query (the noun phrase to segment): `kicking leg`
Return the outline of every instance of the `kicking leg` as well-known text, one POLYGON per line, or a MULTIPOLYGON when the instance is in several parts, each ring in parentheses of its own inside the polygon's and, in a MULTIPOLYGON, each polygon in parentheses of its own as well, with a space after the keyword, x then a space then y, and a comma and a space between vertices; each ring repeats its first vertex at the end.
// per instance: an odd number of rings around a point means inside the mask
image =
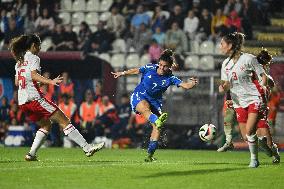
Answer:
POLYGON ((60 109, 59 109, 49 118, 53 121, 56 121, 63 129, 64 134, 81 147, 85 153, 87 157, 89 157, 93 155, 96 152, 103 148, 104 144, 104 142, 94 145, 88 144, 84 138, 79 132, 70 122, 70 121, 60 109))

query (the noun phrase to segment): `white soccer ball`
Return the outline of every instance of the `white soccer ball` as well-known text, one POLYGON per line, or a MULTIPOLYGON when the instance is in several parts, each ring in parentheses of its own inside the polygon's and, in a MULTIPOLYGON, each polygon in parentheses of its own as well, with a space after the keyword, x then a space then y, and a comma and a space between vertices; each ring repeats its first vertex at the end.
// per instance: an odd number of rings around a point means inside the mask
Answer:
POLYGON ((200 139, 206 142, 207 142, 214 139, 216 135, 216 127, 212 124, 205 124, 201 127, 200 127, 199 131, 199 135, 200 139))

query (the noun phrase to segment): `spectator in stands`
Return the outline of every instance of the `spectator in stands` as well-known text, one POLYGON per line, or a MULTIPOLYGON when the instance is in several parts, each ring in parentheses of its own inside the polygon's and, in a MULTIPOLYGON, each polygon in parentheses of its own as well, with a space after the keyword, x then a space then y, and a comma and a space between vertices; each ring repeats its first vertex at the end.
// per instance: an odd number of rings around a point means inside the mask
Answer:
MULTIPOLYGON (((114 0, 110 8, 111 11, 113 7, 116 7, 117 8, 119 13, 122 14, 122 11, 124 7, 124 6, 128 3, 123 0, 114 0)), ((135 9, 134 10, 135 12, 135 9)))
POLYGON ((195 15, 194 11, 193 10, 189 10, 188 12, 188 16, 184 19, 184 29, 183 27, 184 32, 185 32, 190 40, 194 40, 199 24, 199 20, 195 15))
POLYGON ((236 11, 232 11, 230 14, 230 15, 226 20, 225 24, 227 28, 228 32, 228 33, 232 33, 238 31, 238 32, 241 31, 241 20, 236 11))
POLYGON ((149 47, 149 45, 151 41, 152 34, 150 29, 148 29, 144 23, 141 23, 140 27, 134 31, 134 35, 133 39, 129 38, 128 39, 126 42, 126 49, 128 53, 130 48, 130 47, 134 47, 134 48, 139 55, 142 55, 145 49, 148 49, 147 46, 149 47))
POLYGON ((111 14, 107 21, 107 27, 108 31, 109 31, 114 34, 116 38, 120 38, 125 29, 125 21, 124 17, 120 14, 119 15, 118 8, 115 6, 114 5, 111 9, 111 14))
POLYGON ((178 22, 173 22, 170 30, 167 31, 165 39, 165 48, 167 48, 171 49, 177 53, 178 54, 183 53, 181 52, 186 52, 188 48, 188 42, 187 38, 185 34, 179 27, 178 22))
POLYGON ((152 36, 152 38, 156 40, 158 44, 162 47, 164 46, 165 38, 165 33, 161 31, 161 28, 160 27, 156 27, 155 32, 152 36))
POLYGON ((5 32, 10 32, 9 29, 11 20, 14 20, 16 24, 16 28, 21 31, 23 31, 24 27, 23 28, 24 24, 24 18, 21 16, 19 16, 17 11, 14 7, 10 12, 10 14, 9 18, 7 17, 4 18, 4 32, 7 33, 5 32))
POLYGON ((151 19, 151 26, 152 32, 155 32, 157 27, 158 27, 163 31, 165 31, 166 23, 166 17, 162 15, 162 10, 160 6, 156 6, 155 9, 154 13, 151 19))
POLYGON ((61 102, 61 96, 64 94, 68 94, 73 100, 74 94, 74 84, 70 78, 68 72, 63 72, 62 74, 63 80, 59 85, 59 102, 61 102))
POLYGON ((211 16, 208 11, 207 9, 203 9, 202 12, 202 14, 199 20, 198 33, 196 37, 196 40, 200 42, 204 40, 206 40, 210 37, 211 33, 211 24, 212 20, 211 16))
POLYGON ((27 5, 25 1, 23 0, 17 0, 15 4, 13 6, 17 11, 19 14, 19 16, 23 17, 27 15, 27 9, 28 11, 27 6, 27 5))
POLYGON ((127 2, 126 4, 122 10, 123 15, 126 17, 126 21, 128 24, 128 22, 130 23, 132 18, 135 14, 137 6, 136 1, 137 0, 128 0, 128 4, 127 2))
POLYGON ((258 19, 257 16, 258 15, 255 3, 253 1, 249 0, 244 0, 243 3, 243 8, 241 12, 242 21, 241 24, 242 26, 247 39, 252 39, 253 36, 252 31, 252 27, 253 23, 256 24, 258 19))
POLYGON ((85 101, 81 103, 79 111, 80 116, 81 120, 82 133, 86 139, 88 141, 92 141, 90 140, 94 139, 95 135, 94 127, 96 119, 99 114, 98 104, 94 102, 93 97, 92 91, 89 88, 85 93, 85 101))
POLYGON ((4 37, 4 44, 3 49, 7 50, 8 49, 8 45, 11 39, 13 39, 13 38, 21 35, 22 33, 23 35, 23 30, 20 29, 16 27, 16 20, 12 19, 9 19, 9 27, 7 31, 5 32, 4 37))
POLYGON ((100 80, 96 82, 95 89, 94 101, 97 103, 101 103, 102 101, 103 84, 101 80, 100 80))
POLYGON ((76 105, 71 99, 70 101, 70 96, 68 94, 64 93, 63 95, 62 93, 61 99, 62 97, 62 101, 61 104, 60 102, 58 106, 69 119, 73 122, 74 122, 74 118, 73 120, 77 107, 76 105))
POLYGON ((224 2, 221 0, 214 0, 212 1, 212 5, 211 8, 213 9, 208 9, 211 11, 209 12, 217 13, 215 12, 219 9, 223 10, 224 6, 224 2))
POLYGON ((10 103, 10 107, 14 104, 18 104, 18 92, 19 91, 15 90, 13 92, 13 98, 11 99, 9 105, 10 103))
POLYGON ((67 50, 68 50, 68 48, 66 44, 65 38, 65 34, 63 25, 59 24, 58 23, 55 27, 55 31, 52 33, 51 38, 53 44, 52 49, 53 50, 59 51, 64 50, 62 51, 67 50))
POLYGON ((170 13, 170 16, 167 22, 167 29, 169 29, 173 26, 172 25, 174 22, 177 23, 179 28, 183 28, 184 20, 184 15, 182 13, 182 9, 180 5, 175 5, 173 10, 174 11, 170 13))
POLYGON ((91 31, 89 25, 85 22, 81 22, 79 31, 78 40, 78 49, 81 50, 83 49, 87 42, 87 41, 89 38, 92 32, 91 31))
POLYGON ((25 121, 25 116, 22 110, 18 109, 18 105, 17 104, 13 104, 11 107, 9 114, 9 115, 11 122, 12 125, 23 125, 25 121))
POLYGON ((35 23, 36 28, 36 32, 38 32, 41 38, 51 34, 52 31, 55 26, 55 22, 52 16, 50 16, 49 10, 46 8, 45 7, 42 11, 42 13, 37 19, 35 23))
POLYGON ((26 33, 34 33, 36 31, 36 27, 35 22, 37 18, 36 10, 34 9, 32 9, 28 12, 28 16, 25 18, 24 29, 26 33))
POLYGON ((143 5, 139 4, 136 10, 136 14, 132 17, 131 22, 131 31, 135 31, 135 29, 139 29, 142 23, 147 27, 149 26, 150 22, 150 17, 144 12, 144 8, 143 5))
POLYGON ((7 97, 6 98, 5 96, 1 98, 1 102, 0 113, 0 122, 10 121, 9 113, 10 111, 10 105, 9 105, 7 97))
POLYGON ((211 32, 212 36, 214 39, 219 38, 227 34, 227 29, 225 25, 226 20, 227 18, 223 13, 222 9, 217 9, 216 12, 217 13, 213 16, 211 26, 211 32))
MULTIPOLYGON (((40 88, 40 89, 43 93, 44 95, 47 99, 52 101, 53 100, 54 92, 54 85, 48 84, 50 85, 44 84, 42 84, 40 88)), ((44 72, 43 75, 45 78, 50 78, 50 73, 48 72, 44 72)))
POLYGON ((151 45, 150 45, 148 53, 149 53, 151 63, 158 63, 159 58, 162 52, 162 49, 160 45, 159 45, 155 39, 152 39, 151 45))
POLYGON ((119 122, 118 124, 114 124, 111 130, 112 135, 112 139, 118 139, 118 138, 127 136, 127 127, 129 123, 130 118, 132 115, 133 114, 132 111, 129 98, 129 95, 125 93, 126 94, 122 94, 121 99, 121 103, 118 107, 117 109, 117 113, 119 118, 119 122))
POLYGON ((86 52, 92 52, 103 53, 108 51, 111 50, 111 45, 114 39, 114 36, 104 28, 104 23, 101 21, 99 21, 97 25, 97 31, 91 34, 90 37, 91 38, 87 41, 86 48, 83 50, 86 52))
POLYGON ((193 0, 192 9, 193 10, 195 15, 199 18, 200 18, 201 14, 201 10, 202 8, 200 4, 200 0, 193 0))
POLYGON ((65 24, 65 31, 64 36, 65 44, 67 48, 67 50, 69 50, 73 51, 77 50, 78 42, 77 34, 71 29, 73 28, 71 24, 67 24, 66 26, 65 24))
POLYGON ((105 96, 102 97, 102 102, 98 104, 99 106, 99 115, 101 116, 107 112, 108 111, 112 109, 115 109, 115 107, 110 101, 109 97, 105 95, 105 96))
POLYGON ((224 15, 229 16, 230 12, 232 12, 234 10, 235 6, 235 0, 227 0, 227 2, 224 7, 224 15))
POLYGON ((0 32, 1 30, 4 34, 5 28, 5 23, 8 18, 7 17, 7 13, 6 9, 1 9, 0 20, 0 32))

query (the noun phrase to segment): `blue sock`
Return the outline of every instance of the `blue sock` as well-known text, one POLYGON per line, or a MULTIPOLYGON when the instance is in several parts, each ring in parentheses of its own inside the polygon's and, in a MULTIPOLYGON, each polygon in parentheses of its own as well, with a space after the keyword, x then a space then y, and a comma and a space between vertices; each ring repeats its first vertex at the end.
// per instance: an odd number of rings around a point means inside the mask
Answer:
POLYGON ((150 141, 148 148, 148 154, 152 155, 156 152, 155 151, 158 147, 158 141, 150 141))
POLYGON ((151 123, 155 123, 155 122, 158 118, 158 116, 154 114, 151 114, 149 118, 149 120, 151 123))

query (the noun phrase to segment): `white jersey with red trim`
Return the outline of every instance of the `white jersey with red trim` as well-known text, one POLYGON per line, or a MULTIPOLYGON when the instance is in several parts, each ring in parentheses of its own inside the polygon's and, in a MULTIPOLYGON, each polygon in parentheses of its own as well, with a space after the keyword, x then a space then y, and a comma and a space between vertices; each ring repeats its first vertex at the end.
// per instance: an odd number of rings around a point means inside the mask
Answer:
POLYGON ((42 93, 41 93, 37 82, 32 80, 31 73, 32 71, 36 70, 39 72, 41 71, 40 62, 40 58, 29 51, 28 50, 24 56, 24 62, 22 63, 17 63, 15 67, 16 74, 16 78, 18 81, 19 86, 18 87, 18 101, 19 105, 26 104, 24 103, 42 98, 42 93))
POLYGON ((228 62, 229 58, 223 61, 221 72, 221 80, 230 82, 230 90, 234 108, 238 108, 240 107, 244 108, 248 107, 251 103, 257 103, 259 104, 263 102, 263 96, 264 92, 262 87, 259 82, 260 78, 258 77, 265 72, 261 65, 257 61, 256 57, 253 54, 243 53, 235 64, 232 59, 228 62))

